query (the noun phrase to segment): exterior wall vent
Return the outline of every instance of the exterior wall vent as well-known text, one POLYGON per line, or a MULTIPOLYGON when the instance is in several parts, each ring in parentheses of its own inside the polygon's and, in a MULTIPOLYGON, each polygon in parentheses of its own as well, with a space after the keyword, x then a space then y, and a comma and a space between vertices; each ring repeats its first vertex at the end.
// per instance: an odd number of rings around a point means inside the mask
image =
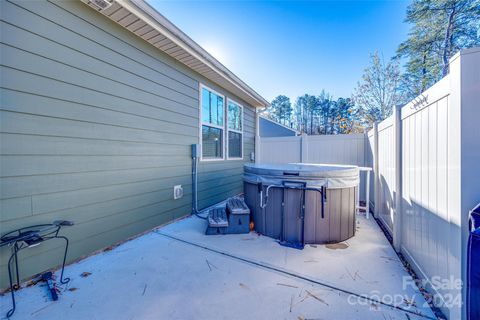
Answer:
POLYGON ((100 11, 104 10, 111 6, 112 4, 112 2, 107 0, 90 0, 90 2, 94 5, 99 8, 100 11))
POLYGON ((184 193, 183 189, 181 185, 175 185, 174 188, 174 199, 176 200, 182 198, 184 193))

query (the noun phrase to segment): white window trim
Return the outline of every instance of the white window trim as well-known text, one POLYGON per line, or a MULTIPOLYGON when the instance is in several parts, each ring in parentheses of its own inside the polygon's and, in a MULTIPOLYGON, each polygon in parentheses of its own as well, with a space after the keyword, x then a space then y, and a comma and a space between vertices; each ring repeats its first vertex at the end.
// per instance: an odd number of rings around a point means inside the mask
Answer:
MULTIPOLYGON (((226 126, 227 128, 226 119, 229 119, 225 117, 226 111, 226 97, 222 94, 201 83, 199 85, 199 134, 200 156, 200 161, 204 162, 223 161, 226 159, 226 147, 227 142, 225 136, 226 138, 226 126), (203 88, 223 98, 223 109, 224 113, 223 126, 220 126, 209 123, 203 123, 202 110, 203 110, 202 101, 203 101, 202 96, 203 88), (203 125, 223 130, 222 157, 220 158, 204 158, 203 155, 202 130, 203 125)), ((242 137, 243 140, 243 134, 242 137)))
POLYGON ((226 113, 225 128, 225 136, 226 152, 227 160, 243 160, 244 158, 244 135, 243 131, 244 127, 244 109, 243 105, 239 103, 234 100, 227 97, 225 109, 226 110, 225 115, 226 113), (241 130, 230 129, 228 126, 228 103, 231 102, 237 105, 241 108, 241 130), (241 157, 229 157, 229 153, 228 132, 230 131, 241 134, 241 157))

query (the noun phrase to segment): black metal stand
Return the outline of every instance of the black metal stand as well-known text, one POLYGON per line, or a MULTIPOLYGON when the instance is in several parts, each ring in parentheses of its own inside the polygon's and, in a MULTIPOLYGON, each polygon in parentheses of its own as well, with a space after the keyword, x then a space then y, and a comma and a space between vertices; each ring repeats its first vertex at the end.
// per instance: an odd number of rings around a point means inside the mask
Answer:
POLYGON ((304 248, 305 240, 304 241, 305 233, 304 229, 305 225, 305 213, 306 191, 315 191, 320 193, 322 201, 321 212, 321 218, 324 219, 324 215, 326 198, 326 187, 322 186, 319 188, 311 187, 307 187, 306 182, 302 181, 284 180, 281 185, 269 185, 266 190, 265 198, 265 202, 263 202, 263 184, 261 183, 258 184, 258 189, 261 194, 260 201, 260 207, 263 209, 267 207, 269 195, 269 189, 274 188, 282 189, 282 201, 281 224, 281 235, 280 244, 297 248, 302 249, 304 248), (298 190, 302 192, 300 204, 301 206, 299 214, 299 218, 302 224, 301 228, 300 241, 298 244, 290 244, 285 242, 284 238, 284 222, 285 190, 290 190, 298 190))
POLYGON ((282 181, 282 199, 281 222, 281 234, 280 243, 281 245, 295 248, 300 249, 304 249, 304 237, 305 215, 305 206, 306 198, 305 196, 306 182, 298 182, 282 181), (285 204, 286 200, 285 195, 285 191, 288 189, 292 189, 301 191, 300 209, 298 218, 301 222, 300 234, 300 238, 299 243, 292 243, 285 240, 285 204))
MULTIPOLYGON (((268 205, 269 191, 271 188, 290 189, 308 191, 315 191, 320 193, 322 197, 322 203, 325 204, 326 200, 326 188, 325 186, 319 187, 321 188, 309 187, 302 186, 298 187, 285 184, 285 181, 282 181, 282 185, 268 185, 266 190, 265 201, 263 199, 263 184, 261 183, 258 184, 258 188, 260 193, 261 193, 260 202, 260 208, 264 209, 268 205)), ((324 206, 323 204, 321 211, 322 220, 324 217, 324 206)), ((301 184, 304 182, 289 181, 287 182, 292 182, 301 184)))
POLYGON ((74 224, 69 221, 58 221, 51 224, 45 224, 32 226, 15 230, 3 235, 0 239, 0 247, 5 246, 10 246, 12 249, 12 253, 8 261, 8 269, 10 288, 12 300, 12 307, 6 314, 7 318, 12 316, 16 309, 16 304, 14 291, 20 288, 20 282, 18 260, 18 252, 26 248, 32 247, 36 246, 45 241, 53 239, 63 239, 65 242, 65 249, 63 257, 60 279, 60 283, 65 284, 69 282, 69 278, 63 278, 65 264, 68 250, 69 241, 67 237, 59 235, 59 232, 62 226, 70 226, 74 224), (14 284, 12 270, 12 262, 15 261, 15 272, 16 284, 14 284))

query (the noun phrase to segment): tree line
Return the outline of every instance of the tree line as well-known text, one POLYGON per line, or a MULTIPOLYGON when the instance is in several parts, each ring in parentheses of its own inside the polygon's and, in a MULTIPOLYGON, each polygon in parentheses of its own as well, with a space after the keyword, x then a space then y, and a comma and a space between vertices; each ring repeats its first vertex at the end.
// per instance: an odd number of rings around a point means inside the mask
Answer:
POLYGON ((407 39, 399 45, 395 56, 387 59, 377 52, 370 54, 370 61, 352 93, 351 97, 334 99, 333 96, 323 90, 317 95, 304 94, 296 99, 293 104, 285 95, 277 96, 266 111, 266 115, 272 119, 308 135, 350 133, 361 132, 371 127, 374 122, 383 120, 391 115, 395 106, 406 104, 448 74, 449 60, 459 50, 480 45, 480 0, 413 0, 407 9, 405 22, 411 25, 407 39))
POLYGON ((331 95, 323 90, 318 96, 305 94, 297 98, 293 106, 289 98, 283 95, 278 96, 271 102, 271 106, 268 111, 268 116, 276 121, 294 128, 301 132, 311 135, 326 134, 336 134, 357 132, 363 130, 355 120, 358 111, 351 98, 338 98, 335 101, 331 95))

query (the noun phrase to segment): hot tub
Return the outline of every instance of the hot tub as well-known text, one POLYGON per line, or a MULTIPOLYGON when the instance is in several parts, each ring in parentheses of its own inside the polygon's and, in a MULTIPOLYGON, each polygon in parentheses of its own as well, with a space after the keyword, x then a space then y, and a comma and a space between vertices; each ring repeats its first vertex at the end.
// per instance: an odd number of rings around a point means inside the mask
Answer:
POLYGON ((315 164, 244 164, 244 187, 245 201, 252 213, 254 229, 261 234, 277 239, 283 242, 297 245, 332 243, 343 241, 355 235, 355 224, 356 200, 359 178, 359 169, 355 166, 325 165, 315 164))

